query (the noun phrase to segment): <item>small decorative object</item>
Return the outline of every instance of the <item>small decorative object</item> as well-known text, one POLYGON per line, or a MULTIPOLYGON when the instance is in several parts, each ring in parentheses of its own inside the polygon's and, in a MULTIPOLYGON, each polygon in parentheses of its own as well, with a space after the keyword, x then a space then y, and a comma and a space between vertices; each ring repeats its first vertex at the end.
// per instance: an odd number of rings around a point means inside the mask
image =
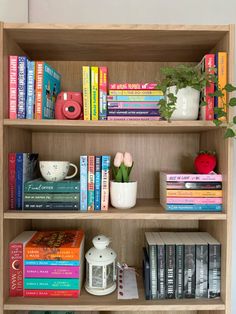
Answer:
POLYGON ((132 208, 136 204, 137 188, 137 181, 129 181, 130 174, 134 164, 130 153, 126 152, 123 154, 119 152, 115 156, 112 168, 113 172, 114 180, 110 182, 110 190, 111 202, 112 206, 117 208, 124 209, 132 208))
POLYGON ((58 119, 66 119, 70 120, 83 119, 83 110, 82 93, 78 92, 62 92, 58 94, 55 106, 55 118, 58 119))
POLYGON ((76 176, 78 169, 76 165, 67 161, 40 161, 39 163, 40 171, 43 177, 46 181, 61 181, 65 179, 70 179, 76 176), (67 177, 69 170, 70 166, 74 167, 75 171, 72 175, 68 176, 67 177))
POLYGON ((215 152, 201 151, 200 151, 198 155, 195 159, 194 164, 196 171, 199 174, 208 174, 214 170, 216 166, 216 157, 215 152))
POLYGON ((110 242, 109 238, 103 235, 99 235, 94 237, 92 241, 94 246, 87 252, 85 256, 86 260, 86 280, 85 289, 91 294, 99 296, 106 295, 112 293, 116 288, 116 259, 117 255, 112 249, 108 247, 110 242))

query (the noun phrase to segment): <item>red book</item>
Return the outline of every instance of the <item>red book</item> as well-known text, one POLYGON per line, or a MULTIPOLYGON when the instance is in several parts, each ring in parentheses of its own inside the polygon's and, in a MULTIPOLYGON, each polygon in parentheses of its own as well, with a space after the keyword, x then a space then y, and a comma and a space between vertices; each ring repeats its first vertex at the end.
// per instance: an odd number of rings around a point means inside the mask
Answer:
POLYGON ((16 194, 15 196, 16 190, 16 153, 9 153, 8 158, 8 171, 9 189, 9 208, 12 209, 16 209, 16 194))
POLYGON ((23 296, 24 292, 24 249, 26 244, 33 236, 35 232, 36 231, 25 231, 18 236, 12 241, 10 242, 9 247, 9 263, 10 267, 9 282, 10 289, 9 293, 11 297, 16 297, 23 296))
POLYGON ((80 294, 80 290, 25 290, 24 292, 24 296, 27 297, 49 298, 53 297, 66 298, 78 298, 80 294))
POLYGON ((9 56, 9 119, 17 119, 17 111, 18 93, 18 56, 9 56))

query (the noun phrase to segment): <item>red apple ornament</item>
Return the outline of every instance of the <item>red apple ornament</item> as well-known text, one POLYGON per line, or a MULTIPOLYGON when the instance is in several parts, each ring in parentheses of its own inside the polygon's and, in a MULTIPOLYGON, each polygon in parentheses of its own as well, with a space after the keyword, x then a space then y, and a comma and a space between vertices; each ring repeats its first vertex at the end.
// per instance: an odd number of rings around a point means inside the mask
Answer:
POLYGON ((194 164, 196 171, 199 174, 207 174, 214 170, 216 166, 216 158, 215 153, 210 152, 206 151, 201 151, 195 159, 194 164))

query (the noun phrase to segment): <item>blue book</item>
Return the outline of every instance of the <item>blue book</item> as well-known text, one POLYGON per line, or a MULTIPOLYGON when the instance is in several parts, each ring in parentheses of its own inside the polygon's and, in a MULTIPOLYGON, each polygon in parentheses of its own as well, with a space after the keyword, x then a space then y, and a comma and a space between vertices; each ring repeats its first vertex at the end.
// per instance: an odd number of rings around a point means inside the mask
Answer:
POLYGON ((24 263, 25 266, 80 266, 80 261, 60 260, 25 260, 24 263))
POLYGON ((22 204, 23 196, 22 198, 23 182, 23 153, 16 153, 16 209, 22 209, 22 204))
POLYGON ((172 211, 200 211, 215 212, 213 211, 221 212, 222 210, 222 205, 220 204, 183 204, 185 205, 177 204, 167 204, 166 207, 167 210, 172 211))
POLYGON ((102 156, 101 167, 101 210, 108 210, 109 200, 109 172, 111 156, 102 156))
POLYGON ((33 289, 33 290, 37 289, 42 290, 40 289, 51 290, 79 290, 80 286, 80 279, 76 278, 24 278, 24 289, 33 289))
POLYGON ((20 119, 25 119, 26 115, 26 102, 27 82, 27 57, 23 56, 19 56, 18 59, 18 99, 17 114, 17 118, 20 119))
POLYGON ((87 211, 88 207, 88 185, 87 187, 88 181, 88 160, 87 156, 80 156, 80 210, 83 211, 87 211))
POLYGON ((101 210, 101 156, 96 156, 95 159, 95 210, 101 210))
POLYGON ((164 96, 153 95, 145 96, 130 96, 120 95, 117 95, 113 96, 107 96, 107 100, 110 101, 136 101, 134 102, 142 101, 140 102, 147 101, 158 101, 164 98, 164 96))
POLYGON ((34 111, 35 93, 35 61, 31 61, 27 60, 27 90, 26 109, 26 119, 34 119, 34 111))

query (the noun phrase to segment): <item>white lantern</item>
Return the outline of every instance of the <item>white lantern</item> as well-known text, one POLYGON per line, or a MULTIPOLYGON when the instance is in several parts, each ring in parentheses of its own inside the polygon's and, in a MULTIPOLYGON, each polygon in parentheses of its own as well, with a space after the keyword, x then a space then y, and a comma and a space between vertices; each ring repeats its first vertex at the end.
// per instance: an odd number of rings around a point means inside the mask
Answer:
POLYGON ((85 257, 87 262, 86 265, 86 280, 85 289, 91 294, 99 296, 106 295, 112 293, 116 288, 116 253, 110 248, 108 246, 110 242, 109 238, 103 235, 97 235, 92 241, 94 246, 86 253, 85 257))

